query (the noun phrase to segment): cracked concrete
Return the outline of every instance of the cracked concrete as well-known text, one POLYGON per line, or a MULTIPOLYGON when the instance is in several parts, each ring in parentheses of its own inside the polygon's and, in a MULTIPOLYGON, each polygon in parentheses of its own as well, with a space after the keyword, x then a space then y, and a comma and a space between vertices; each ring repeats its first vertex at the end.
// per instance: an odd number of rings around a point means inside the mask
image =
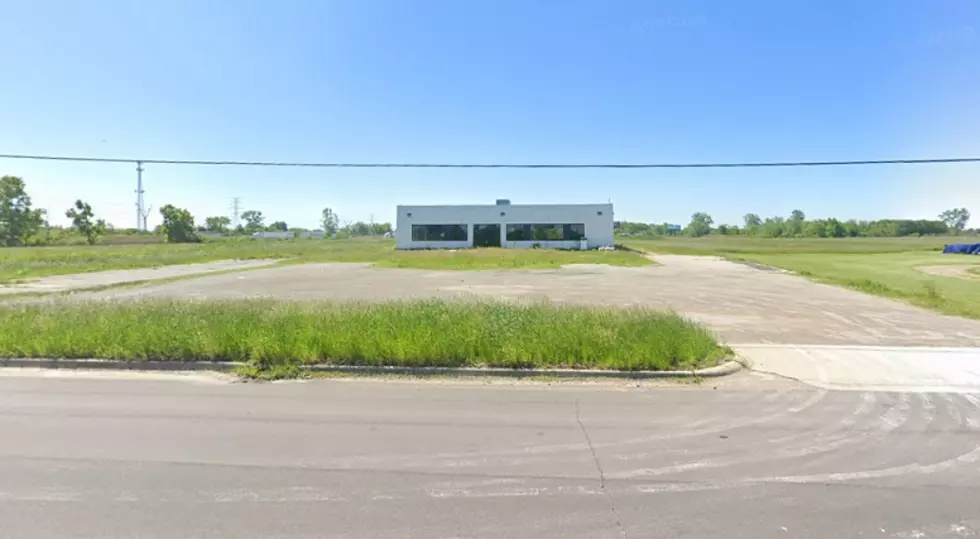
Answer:
POLYGON ((104 299, 135 300, 157 298, 222 299, 271 298, 290 300, 350 300, 379 301, 418 298, 500 299, 514 301, 555 301, 589 305, 634 306, 674 310, 708 325, 727 343, 815 344, 893 346, 980 346, 980 321, 942 315, 896 301, 809 281, 803 277, 758 269, 710 257, 656 255, 661 266, 633 268, 577 265, 556 270, 511 271, 441 271, 375 268, 365 264, 316 264, 275 267, 234 274, 208 276, 171 283, 74 295, 74 299, 104 299))

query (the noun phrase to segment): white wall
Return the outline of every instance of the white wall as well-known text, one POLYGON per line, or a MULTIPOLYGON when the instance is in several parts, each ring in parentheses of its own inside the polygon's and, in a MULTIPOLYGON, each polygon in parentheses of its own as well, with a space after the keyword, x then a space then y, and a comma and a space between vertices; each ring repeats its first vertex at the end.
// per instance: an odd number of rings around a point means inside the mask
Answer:
POLYGON ((613 245, 613 204, 584 204, 580 205, 484 205, 462 206, 397 206, 396 244, 398 249, 471 248, 473 240, 473 224, 499 224, 501 228, 501 246, 527 249, 537 243, 543 247, 560 248, 579 248, 580 241, 506 241, 506 224, 566 224, 581 223, 585 225, 585 233, 589 248, 613 245), (454 242, 412 242, 412 224, 419 225, 436 225, 459 224, 467 226, 467 241, 454 242))

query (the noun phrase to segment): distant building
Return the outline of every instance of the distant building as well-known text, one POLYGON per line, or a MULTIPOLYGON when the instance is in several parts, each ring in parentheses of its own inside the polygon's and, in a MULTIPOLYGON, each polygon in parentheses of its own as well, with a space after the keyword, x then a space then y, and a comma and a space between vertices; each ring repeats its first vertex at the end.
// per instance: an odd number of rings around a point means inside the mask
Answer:
POLYGON ((584 249, 613 246, 613 204, 539 205, 514 205, 502 198, 495 205, 425 206, 397 206, 395 238, 397 249, 428 249, 484 247, 527 248, 538 246, 547 248, 584 249))
POLYGON ((268 239, 291 239, 295 237, 295 233, 291 232, 286 232, 278 231, 274 232, 268 231, 261 231, 259 232, 254 232, 252 235, 253 238, 268 239))

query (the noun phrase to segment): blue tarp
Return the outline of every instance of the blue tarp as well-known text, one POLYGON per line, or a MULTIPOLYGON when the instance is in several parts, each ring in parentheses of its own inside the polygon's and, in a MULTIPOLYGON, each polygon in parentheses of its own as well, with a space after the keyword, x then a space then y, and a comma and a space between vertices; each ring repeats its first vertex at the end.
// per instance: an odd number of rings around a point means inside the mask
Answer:
POLYGON ((967 254, 980 255, 980 243, 975 243, 971 244, 949 244, 944 246, 943 253, 950 254, 967 254))

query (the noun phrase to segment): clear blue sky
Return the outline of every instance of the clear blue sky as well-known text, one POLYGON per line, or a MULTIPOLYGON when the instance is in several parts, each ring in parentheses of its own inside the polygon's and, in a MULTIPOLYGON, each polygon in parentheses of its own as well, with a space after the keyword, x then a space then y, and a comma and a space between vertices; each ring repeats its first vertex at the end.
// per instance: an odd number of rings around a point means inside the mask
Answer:
MULTIPOLYGON (((974 0, 758 1, 373 0, 248 2, 242 0, 138 2, 0 0, 3 40, 0 55, 0 152, 149 158, 393 162, 679 162, 980 156, 980 3, 974 0)), ((306 170, 148 166, 145 175, 147 204, 185 206, 198 218, 229 213, 230 197, 241 196, 243 206, 294 226, 314 226, 324 205, 350 220, 392 220, 396 204, 491 202, 498 197, 522 203, 613 201, 618 219, 686 223, 693 211, 708 211, 719 222, 739 223, 744 212, 785 215, 799 207, 810 216, 931 218, 947 207, 966 205, 980 216, 980 165, 764 170, 306 170)), ((0 161, 0 173, 23 176, 37 204, 62 223, 64 209, 80 196, 116 226, 133 226, 135 170, 129 165, 0 161)))

